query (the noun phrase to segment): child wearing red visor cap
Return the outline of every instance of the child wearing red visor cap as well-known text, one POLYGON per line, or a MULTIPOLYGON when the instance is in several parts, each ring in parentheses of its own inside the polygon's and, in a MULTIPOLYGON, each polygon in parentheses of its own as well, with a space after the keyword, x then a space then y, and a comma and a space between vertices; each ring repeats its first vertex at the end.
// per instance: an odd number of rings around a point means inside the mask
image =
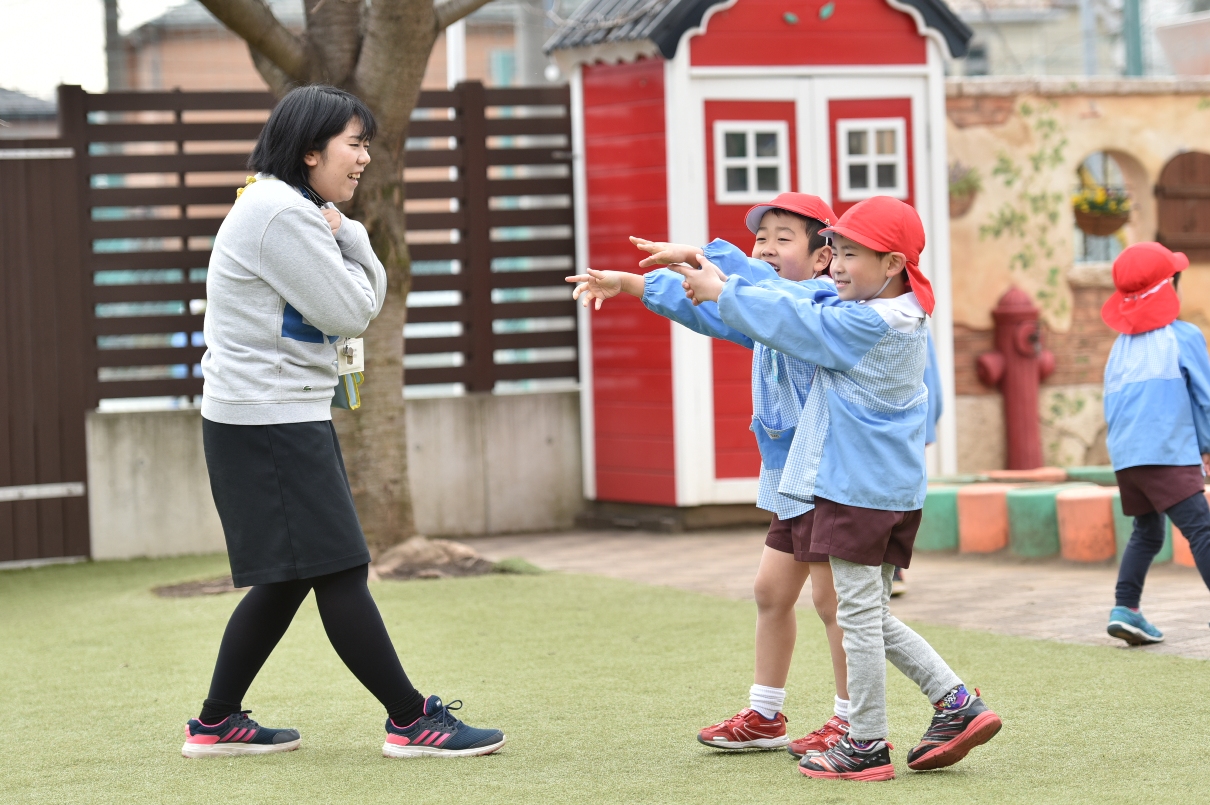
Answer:
POLYGON ((681 269, 694 301, 716 300, 723 322, 766 346, 818 366, 782 475, 780 493, 815 505, 810 551, 830 557, 848 663, 850 729, 848 735, 824 753, 804 756, 799 770, 810 777, 861 780, 893 779, 885 696, 886 659, 916 683, 935 707, 932 723, 908 758, 909 768, 920 770, 950 766, 998 732, 1001 720, 971 692, 929 644, 888 612, 894 567, 908 567, 926 489, 924 443, 928 405, 923 381, 927 349, 926 317, 934 307, 932 288, 917 266, 925 239, 921 220, 910 206, 884 195, 857 203, 831 228, 836 254, 831 271, 839 296, 822 298, 795 284, 727 276, 702 256, 702 270, 681 269))
POLYGON ((1210 588, 1210 511, 1204 493, 1204 469, 1210 466, 1210 365, 1205 338, 1195 325, 1175 320, 1181 309, 1176 287, 1181 272, 1190 264, 1184 254, 1174 253, 1156 242, 1128 246, 1114 262, 1113 277, 1116 291, 1104 305, 1101 318, 1120 334, 1111 350, 1104 376, 1104 410, 1108 428, 1108 448, 1118 481, 1123 512, 1134 517, 1134 527, 1120 565, 1113 610, 1106 631, 1132 645, 1162 642, 1163 634, 1145 619, 1139 608, 1142 590, 1151 562, 1165 542, 1164 514, 1187 536, 1199 572, 1210 588))
MULTIPOLYGON (((685 296, 682 277, 667 268, 640 274, 596 270, 568 279, 579 283, 574 293, 585 305, 602 302, 621 292, 640 297, 647 308, 704 335, 727 340, 753 350, 752 374, 753 426, 762 457, 757 505, 773 514, 754 587, 758 610, 754 683, 749 691, 749 706, 733 717, 699 731, 699 742, 723 750, 787 748, 795 757, 832 747, 848 729, 847 671, 828 556, 809 552, 812 505, 778 493, 783 465, 816 369, 812 364, 774 351, 723 323, 714 304, 695 305, 685 296), (812 598, 829 637, 836 688, 833 717, 822 727, 791 743, 783 713, 785 688, 797 633, 795 606, 808 576, 812 577, 812 598)), ((751 259, 727 241, 717 240, 703 247, 630 239, 649 256, 638 265, 642 268, 681 262, 696 264, 699 254, 753 282, 782 279, 801 284, 822 298, 836 296, 831 281, 809 281, 828 269, 833 251, 820 231, 837 219, 833 211, 817 196, 785 192, 768 203, 752 207, 746 215, 746 224, 756 237, 751 259)))

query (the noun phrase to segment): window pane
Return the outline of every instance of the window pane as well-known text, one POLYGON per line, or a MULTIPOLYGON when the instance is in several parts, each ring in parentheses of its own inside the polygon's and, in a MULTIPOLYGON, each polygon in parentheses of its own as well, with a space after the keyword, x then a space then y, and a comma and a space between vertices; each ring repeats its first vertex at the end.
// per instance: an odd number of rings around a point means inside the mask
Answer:
POLYGON ((849 181, 849 185, 851 189, 865 189, 869 187, 868 166, 863 164, 861 165, 850 165, 848 169, 849 181))
POLYGON ((724 134, 725 142, 725 155, 728 157, 743 157, 747 156, 747 140, 746 133, 742 132, 729 132, 724 134))
POLYGON ((897 172, 896 165, 892 164, 879 164, 877 167, 877 188, 895 188, 897 185, 897 172))
POLYGON ((877 153, 881 155, 893 154, 897 153, 896 136, 896 131, 892 129, 890 130, 878 130, 876 133, 876 141, 877 153))
POLYGON ((776 167, 757 167, 757 189, 763 191, 777 191, 779 188, 779 169, 776 167))
POLYGON ((748 192, 748 173, 747 168, 741 167, 739 168, 726 168, 726 188, 728 192, 748 192))
POLYGON ((755 132, 756 157, 774 157, 778 156, 778 151, 777 134, 774 132, 755 132))
POLYGON ((861 130, 859 131, 850 131, 847 136, 848 142, 848 155, 862 155, 867 154, 867 131, 861 130))

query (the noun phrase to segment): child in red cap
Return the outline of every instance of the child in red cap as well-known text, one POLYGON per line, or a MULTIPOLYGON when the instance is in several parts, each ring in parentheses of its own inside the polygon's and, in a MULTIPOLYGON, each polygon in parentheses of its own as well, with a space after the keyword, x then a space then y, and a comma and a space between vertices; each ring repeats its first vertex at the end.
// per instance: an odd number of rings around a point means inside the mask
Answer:
POLYGON ((885 696, 886 659, 914 681, 934 705, 933 722, 908 757, 909 768, 923 770, 953 765, 997 733, 1002 722, 963 683, 926 641, 891 615, 888 606, 894 567, 908 567, 926 489, 924 445, 928 404, 923 380, 927 349, 926 319, 934 304, 931 286, 917 266, 925 239, 921 220, 910 206, 886 196, 861 201, 824 232, 832 235, 836 254, 831 271, 839 296, 821 297, 800 286, 778 280, 753 282, 739 275, 727 276, 703 256, 698 259, 702 269, 680 268, 694 302, 716 301, 723 322, 769 348, 818 366, 783 472, 779 492, 814 505, 811 552, 829 555, 848 664, 850 733, 826 752, 802 757, 799 770, 810 777, 858 780, 893 779, 885 696))
MULTIPOLYGON (((795 757, 832 747, 848 729, 847 671, 840 629, 836 622, 836 599, 827 555, 810 553, 811 505, 778 493, 783 464, 816 369, 812 364, 773 351, 720 321, 716 304, 696 306, 685 296, 682 276, 666 268, 644 274, 592 270, 568 280, 578 282, 575 297, 599 308, 603 301, 623 292, 641 298, 647 308, 706 336, 728 340, 753 350, 752 387, 754 415, 752 425, 762 457, 757 505, 773 514, 754 587, 758 610, 754 683, 749 691, 749 706, 733 717, 699 731, 698 740, 709 746, 729 750, 784 747, 795 757), (836 687, 833 717, 821 728, 791 743, 783 713, 785 688, 797 633, 795 606, 808 576, 812 577, 812 598, 829 637, 836 687)), ((717 240, 703 247, 630 239, 649 255, 638 265, 642 268, 684 262, 697 266, 699 254, 754 282, 779 279, 801 284, 828 270, 833 250, 820 232, 837 217, 818 196, 785 192, 768 203, 752 207, 746 215, 747 226, 757 238, 750 259, 728 242, 717 240)), ((803 283, 822 297, 835 296, 835 287, 829 282, 803 283)))
POLYGON ((1190 263, 1184 254, 1173 253, 1159 243, 1149 242, 1128 246, 1113 263, 1115 292, 1102 308, 1102 320, 1122 334, 1116 340, 1105 368, 1104 410, 1108 428, 1108 448, 1119 485, 1123 513, 1134 518, 1134 528, 1120 564, 1114 607, 1110 615, 1107 633, 1134 645, 1162 642, 1163 633, 1146 620, 1139 609, 1142 590, 1150 564, 1165 542, 1165 513, 1187 538, 1199 571, 1210 588, 1210 511, 1204 493, 1204 470, 1210 467, 1210 365, 1205 338, 1195 325, 1175 320, 1181 310, 1176 288, 1181 273, 1190 263))

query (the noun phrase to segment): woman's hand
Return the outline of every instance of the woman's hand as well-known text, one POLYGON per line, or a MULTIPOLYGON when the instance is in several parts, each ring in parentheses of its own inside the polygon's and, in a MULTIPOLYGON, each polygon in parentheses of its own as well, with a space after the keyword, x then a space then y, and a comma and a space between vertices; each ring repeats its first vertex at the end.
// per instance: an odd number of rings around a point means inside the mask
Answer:
POLYGON ((586 308, 595 301, 595 309, 599 310, 604 301, 623 292, 640 298, 644 291, 644 281, 642 276, 620 271, 602 271, 589 268, 585 274, 567 277, 565 281, 578 283, 573 292, 573 300, 582 300, 581 304, 586 308))
POLYGON ((334 235, 340 229, 342 217, 341 214, 337 209, 329 207, 324 207, 321 211, 331 229, 334 235))
POLYGON ((696 257, 696 261, 702 266, 699 270, 681 265, 670 265, 669 269, 682 275, 685 279, 682 285, 686 291, 686 296, 692 301, 695 306, 706 301, 717 301, 727 281, 727 276, 714 264, 699 253, 696 257))
POLYGON ((662 242, 654 242, 632 236, 628 239, 639 249, 651 255, 639 263, 639 268, 646 268, 683 263, 696 267, 699 265, 697 259, 700 248, 693 246, 662 242))

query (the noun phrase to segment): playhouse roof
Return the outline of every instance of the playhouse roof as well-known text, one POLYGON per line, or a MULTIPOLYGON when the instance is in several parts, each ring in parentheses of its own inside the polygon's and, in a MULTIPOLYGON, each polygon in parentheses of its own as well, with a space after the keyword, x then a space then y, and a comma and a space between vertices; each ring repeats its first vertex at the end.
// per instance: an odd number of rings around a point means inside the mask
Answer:
MULTIPOLYGON (((667 59, 673 58, 683 34, 689 29, 700 25, 708 10, 731 0, 585 0, 543 47, 548 52, 648 41, 667 59)), ((956 58, 965 55, 973 32, 943 0, 887 0, 890 5, 912 14, 920 25, 937 33, 944 39, 952 56, 956 58)))

